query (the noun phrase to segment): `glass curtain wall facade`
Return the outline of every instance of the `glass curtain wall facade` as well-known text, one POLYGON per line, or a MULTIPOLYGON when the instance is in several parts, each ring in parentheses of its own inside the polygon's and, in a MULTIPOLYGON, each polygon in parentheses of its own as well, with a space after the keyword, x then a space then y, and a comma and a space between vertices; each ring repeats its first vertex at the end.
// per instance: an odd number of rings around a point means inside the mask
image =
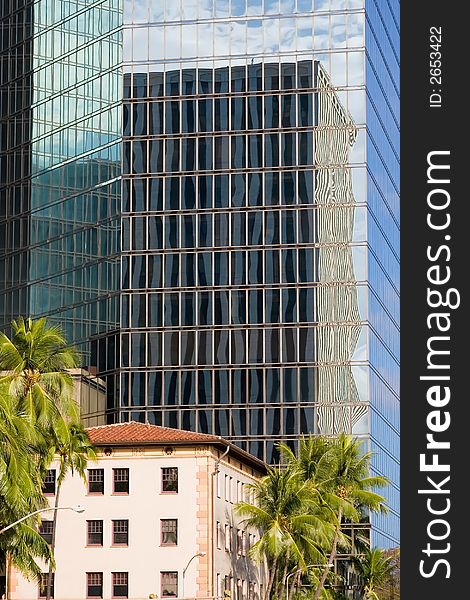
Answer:
POLYGON ((14 309, 19 314, 26 314, 28 305, 26 289, 28 277, 29 259, 28 243, 29 239, 29 219, 22 216, 28 213, 31 202, 30 178, 31 174, 32 50, 31 52, 33 2, 24 3, 19 7, 14 2, 4 2, 0 8, 0 208, 0 319, 2 326, 11 321, 14 309))
POLYGON ((160 84, 162 100, 143 101, 158 78, 135 73, 133 86, 125 74, 126 94, 133 100, 124 107, 125 122, 123 234, 123 289, 131 290, 123 296, 122 325, 125 330, 122 346, 122 404, 132 409, 131 417, 168 425, 229 435, 246 448, 274 462, 277 458, 272 443, 281 436, 294 442, 303 431, 331 434, 340 431, 365 433, 366 397, 360 397, 354 374, 362 330, 353 262, 364 258, 364 251, 352 241, 365 235, 365 207, 355 207, 348 155, 358 131, 332 88, 328 76, 318 61, 304 60, 297 63, 258 63, 245 67, 205 69, 202 74, 207 93, 195 94, 201 81, 193 70, 169 71, 165 75, 173 95, 165 96, 163 79, 160 84), (135 372, 144 365, 148 371, 135 372))
POLYGON ((392 477, 392 520, 376 522, 374 543, 392 547, 398 539, 397 513, 398 347, 398 216, 396 212, 398 5, 387 2, 385 8, 359 0, 200 0, 168 1, 124 0, 123 63, 124 67, 121 352, 119 420, 133 419, 223 435, 270 463, 278 460, 275 444, 280 438, 294 445, 302 433, 352 432, 381 454, 374 461, 374 471, 392 477), (393 174, 388 175, 388 155, 394 154, 393 174))
POLYGON ((373 470, 392 479, 387 493, 392 515, 373 521, 373 544, 398 545, 398 451, 399 235, 398 188, 399 4, 391 0, 4 0, 0 7, 0 325, 4 327, 19 314, 49 316, 64 325, 69 339, 82 345, 84 363, 106 383, 108 420, 135 420, 223 435, 269 463, 279 460, 274 444, 281 439, 294 446, 302 433, 353 433, 374 451, 373 470))
POLYGON ((366 0, 366 23, 365 32, 366 54, 366 147, 368 219, 367 223, 368 305, 369 334, 368 339, 368 380, 370 404, 370 448, 373 453, 372 465, 374 472, 388 476, 392 483, 384 491, 391 509, 388 516, 373 515, 374 542, 383 545, 397 545, 399 522, 399 315, 399 83, 399 3, 366 0))
MULTIPOLYGON (((46 316, 62 325, 69 340, 81 346, 84 365, 96 373, 96 351, 92 351, 91 339, 116 328, 120 322, 118 311, 120 175, 122 77, 121 73, 122 13, 120 0, 39 0, 34 2, 5 0, 0 9, 2 43, 0 91, 1 145, 0 218, 0 324, 4 328, 19 315, 46 316)), ((114 356, 102 359, 115 363, 114 356)))

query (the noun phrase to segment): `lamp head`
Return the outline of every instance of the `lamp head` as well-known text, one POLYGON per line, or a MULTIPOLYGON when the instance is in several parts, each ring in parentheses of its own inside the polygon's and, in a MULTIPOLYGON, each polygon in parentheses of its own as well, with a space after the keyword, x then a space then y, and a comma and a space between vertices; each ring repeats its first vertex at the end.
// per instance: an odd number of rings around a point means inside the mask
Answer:
POLYGON ((71 509, 78 513, 83 513, 85 510, 84 506, 78 505, 70 508, 73 508, 71 509))

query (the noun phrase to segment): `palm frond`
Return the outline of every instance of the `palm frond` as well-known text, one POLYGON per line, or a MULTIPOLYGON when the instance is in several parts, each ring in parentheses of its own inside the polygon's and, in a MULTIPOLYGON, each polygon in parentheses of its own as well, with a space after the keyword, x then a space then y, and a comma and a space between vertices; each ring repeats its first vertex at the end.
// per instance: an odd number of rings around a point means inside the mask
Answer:
MULTIPOLYGON (((60 458, 62 474, 68 469, 76 470, 83 478, 88 458, 95 459, 96 455, 83 427, 78 420, 78 406, 73 397, 73 380, 67 370, 79 366, 79 357, 76 349, 69 347, 60 327, 49 323, 45 318, 34 320, 20 317, 11 323, 11 335, 0 334, 0 523, 11 523, 32 512, 48 505, 42 493, 42 480, 59 445, 55 442, 61 440, 63 454, 60 458)), ((40 558, 48 562, 52 561, 51 549, 37 531, 39 518, 31 518, 6 531, 0 538, 0 549, 8 553, 12 563, 27 576, 36 576, 41 572, 35 560, 40 558)))

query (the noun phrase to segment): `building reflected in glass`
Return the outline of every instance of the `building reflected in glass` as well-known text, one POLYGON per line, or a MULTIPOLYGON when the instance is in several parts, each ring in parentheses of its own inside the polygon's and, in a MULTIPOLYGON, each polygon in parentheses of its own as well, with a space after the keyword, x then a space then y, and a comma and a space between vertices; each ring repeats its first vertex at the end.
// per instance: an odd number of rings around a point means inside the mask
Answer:
POLYGON ((270 463, 279 460, 275 445, 281 438, 293 446, 303 432, 333 434, 343 430, 362 437, 378 453, 373 468, 395 481, 389 492, 393 516, 377 522, 374 542, 388 546, 397 544, 398 474, 398 119, 397 4, 377 8, 375 2, 350 1, 256 0, 157 2, 131 0, 124 2, 124 145, 123 152, 121 365, 119 420, 132 419, 222 435, 270 463))
POLYGON ((302 433, 353 433, 374 452, 373 470, 392 479, 386 492, 392 513, 373 522, 374 545, 398 545, 399 383, 399 4, 372 0, 87 0, 4 1, 0 7, 2 33, 0 51, 0 318, 3 328, 18 314, 47 315, 65 325, 69 338, 82 346, 85 364, 107 386, 107 421, 135 420, 223 435, 267 462, 277 462, 276 442, 284 440, 294 447, 302 433))

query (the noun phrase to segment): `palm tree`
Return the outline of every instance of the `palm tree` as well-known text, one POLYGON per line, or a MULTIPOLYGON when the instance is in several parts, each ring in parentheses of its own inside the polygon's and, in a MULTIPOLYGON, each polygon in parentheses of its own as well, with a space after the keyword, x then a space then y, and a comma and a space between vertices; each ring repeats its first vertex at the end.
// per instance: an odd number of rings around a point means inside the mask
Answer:
POLYGON ((297 453, 294 453, 290 446, 284 443, 279 443, 279 448, 281 455, 287 462, 291 466, 297 469, 302 479, 322 483, 330 478, 332 473, 332 462, 334 462, 335 446, 335 439, 317 435, 310 435, 301 437, 297 453))
POLYGON ((34 433, 27 425, 11 403, 4 386, 0 386, 0 514, 0 523, 8 524, 3 518, 2 511, 8 508, 13 509, 13 506, 21 515, 25 504, 35 492, 38 484, 38 474, 34 472, 32 457, 29 448, 34 439, 34 433))
MULTIPOLYGON (((96 450, 90 441, 87 433, 83 425, 79 422, 73 422, 68 425, 68 427, 53 431, 50 441, 50 452, 59 462, 59 467, 57 479, 57 486, 55 498, 55 508, 59 506, 60 493, 62 484, 69 470, 73 476, 75 471, 83 480, 86 484, 86 471, 88 460, 96 461, 97 457, 96 450)), ((55 510, 53 518, 51 549, 53 554, 55 546, 58 510, 55 510)), ((47 580, 47 586, 46 599, 50 600, 52 579, 53 563, 50 562, 47 580)))
MULTIPOLYGON (((295 470, 302 481, 308 481, 311 487, 315 492, 321 517, 324 521, 334 528, 334 535, 328 546, 323 547, 325 554, 336 540, 336 546, 347 548, 349 544, 349 539, 336 525, 336 511, 338 499, 332 491, 332 486, 336 476, 338 467, 337 444, 337 438, 310 435, 302 437, 296 454, 288 444, 280 443, 279 448, 281 455, 286 462, 289 468, 295 470)), ((319 565, 308 574, 311 582, 315 585, 319 584, 322 573, 321 567, 319 565)), ((291 587, 291 596, 300 583, 301 573, 293 577, 291 587)), ((331 564, 329 560, 324 560, 325 566, 323 570, 328 573, 329 569, 326 564, 331 564)), ((321 588, 325 591, 324 586, 326 576, 321 588)))
MULTIPOLYGON (((337 554, 338 544, 341 538, 341 526, 343 519, 358 523, 365 511, 386 512, 385 500, 382 496, 371 490, 385 486, 389 483, 385 477, 377 476, 369 476, 370 468, 371 452, 363 452, 361 441, 345 434, 341 434, 332 445, 333 452, 328 452, 334 471, 333 476, 324 483, 323 490, 323 497, 326 504, 332 511, 335 524, 335 533, 327 563, 332 564, 337 554)), ((318 600, 328 576, 330 567, 326 566, 320 578, 312 600, 318 600)))
POLYGON ((49 545, 38 532, 38 527, 39 521, 37 517, 33 517, 23 522, 18 524, 13 528, 2 534, 2 538, 0 546, 0 554, 2 554, 5 565, 5 572, 8 578, 9 567, 13 566, 23 574, 28 579, 34 578, 38 580, 42 573, 42 570, 35 560, 39 558, 48 563, 54 564, 54 559, 49 545))
POLYGON ((364 554, 355 560, 355 565, 359 575, 363 582, 363 589, 366 600, 380 600, 378 595, 376 589, 383 586, 390 578, 395 567, 393 560, 393 555, 386 555, 385 551, 377 548, 367 549, 364 554))
MULTIPOLYGON (((32 320, 21 317, 11 323, 11 338, 0 332, 0 522, 7 524, 48 504, 41 491, 41 477, 51 458, 47 443, 52 431, 63 434, 69 422, 78 419, 78 405, 73 399, 73 380, 67 370, 78 366, 79 360, 75 349, 69 347, 59 327, 49 325, 45 319, 32 320)), ((36 530, 40 518, 34 517, 16 526, 1 536, 0 547, 9 557, 9 563, 22 570, 25 575, 36 576, 41 572, 34 559, 40 557, 53 564, 51 550, 36 530)))
MULTIPOLYGON (((0 527, 5 526, 38 509, 48 505, 41 491, 41 481, 34 450, 37 440, 36 433, 22 416, 16 412, 4 387, 0 386, 0 527)), ((37 527, 40 519, 35 515, 0 535, 0 550, 8 580, 9 566, 13 565, 27 577, 38 577, 41 570, 34 559, 41 558, 49 562, 52 557, 49 547, 38 532, 37 527)))
POLYGON ((5 333, 0 333, 0 384, 5 385, 12 402, 16 403, 16 411, 33 425, 50 426, 60 416, 68 420, 78 419, 78 405, 73 399, 73 380, 68 370, 79 366, 79 357, 75 348, 69 346, 59 326, 49 324, 45 318, 34 320, 21 317, 11 323, 12 334, 10 339, 5 333))
POLYGON ((276 467, 268 468, 268 474, 251 487, 254 491, 255 503, 239 502, 235 507, 236 513, 245 517, 244 523, 259 530, 262 535, 249 551, 253 558, 264 561, 266 570, 269 574, 265 592, 265 599, 269 600, 272 592, 278 597, 282 597, 288 570, 293 567, 301 571, 305 570, 308 562, 322 563, 327 562, 322 548, 331 544, 335 531, 334 526, 324 520, 316 500, 316 495, 309 482, 302 481, 295 469, 276 467))

